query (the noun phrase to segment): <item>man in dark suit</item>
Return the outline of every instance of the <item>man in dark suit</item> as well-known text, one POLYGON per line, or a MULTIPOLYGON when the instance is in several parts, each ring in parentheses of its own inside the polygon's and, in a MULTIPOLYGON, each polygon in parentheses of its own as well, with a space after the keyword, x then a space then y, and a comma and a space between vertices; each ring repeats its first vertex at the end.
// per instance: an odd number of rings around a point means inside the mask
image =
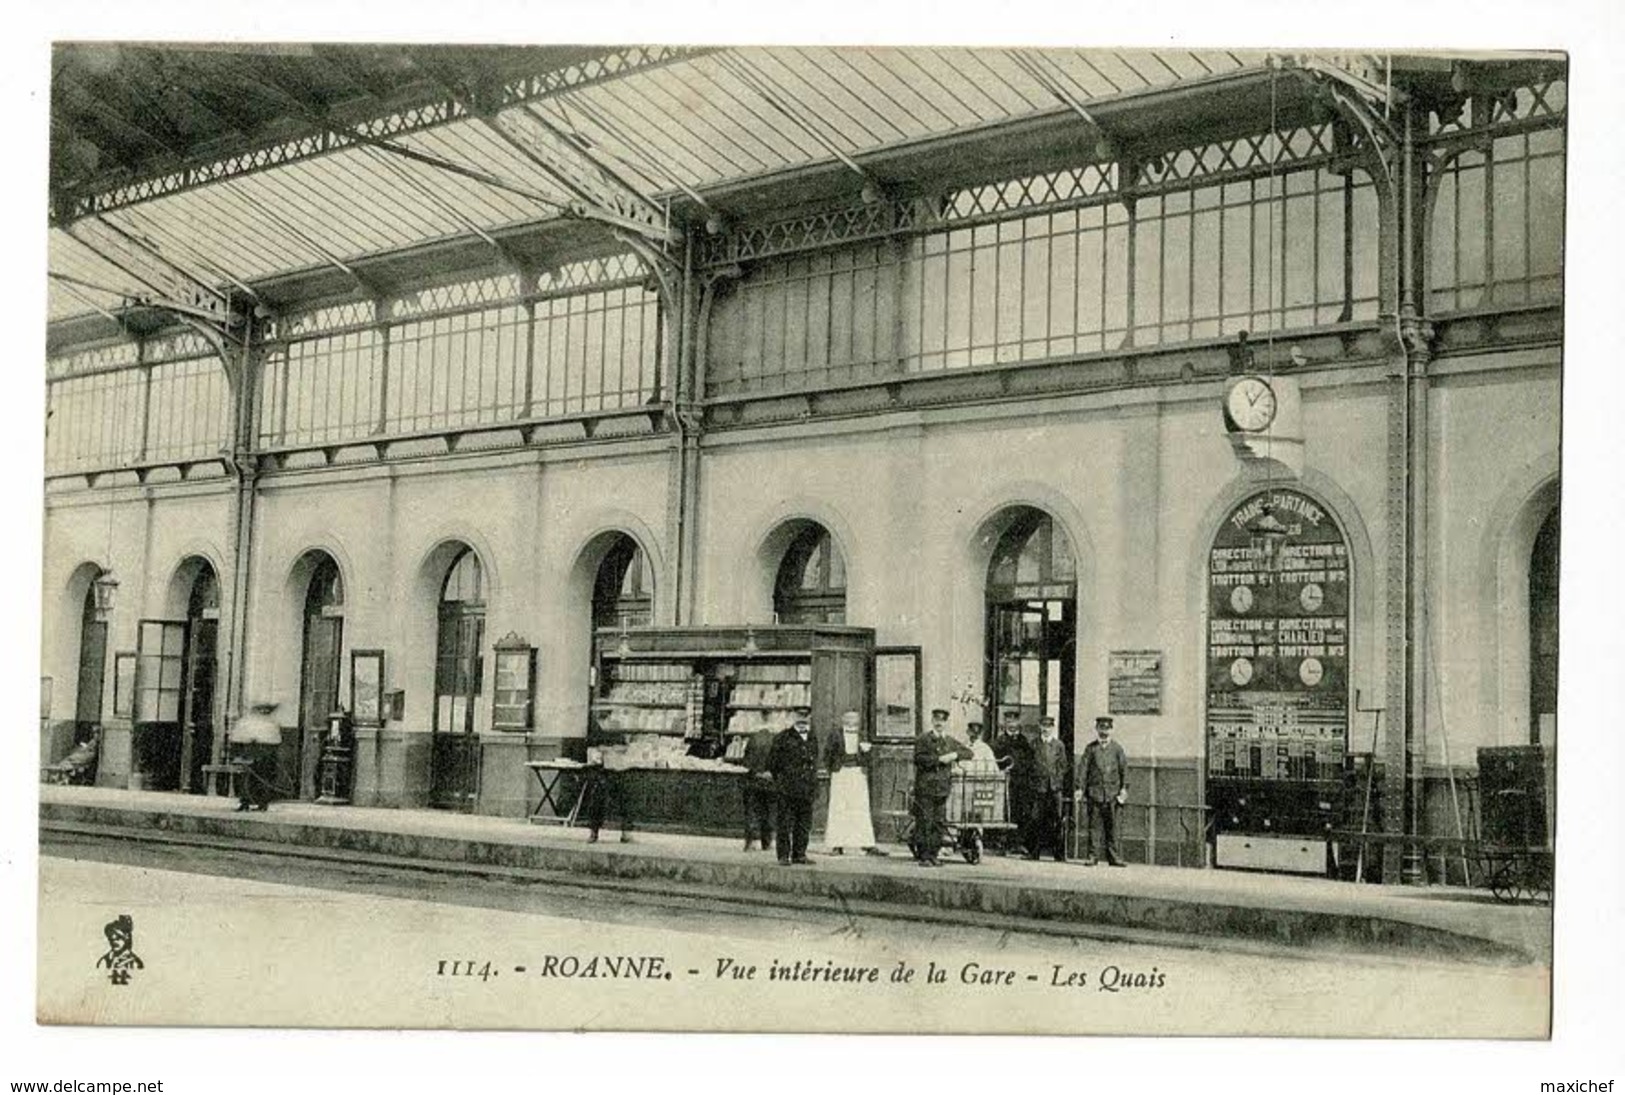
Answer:
POLYGON ((771 729, 763 726, 747 739, 742 761, 749 774, 743 781, 743 793, 745 820, 744 851, 751 851, 754 843, 759 840, 761 850, 766 851, 773 842, 774 827, 773 818, 775 799, 769 762, 775 736, 771 729))
POLYGON ((1110 865, 1120 867, 1125 866, 1117 841, 1117 825, 1121 806, 1126 800, 1126 754, 1119 742, 1112 740, 1113 719, 1103 716, 1096 719, 1097 740, 1086 746, 1083 758, 1083 786, 1088 815, 1088 838, 1085 863, 1095 864, 1097 849, 1103 850, 1110 865))
MULTIPOLYGON (((1018 839, 1024 847, 1030 831, 1030 805, 1034 743, 1024 736, 1018 711, 1007 708, 1001 713, 1001 721, 993 751, 1000 767, 1007 773, 1009 804, 1009 819, 1014 825, 1018 839)), ((1007 855, 1014 850, 1006 844, 1007 855)))
POLYGON ((969 758, 970 750, 947 737, 949 713, 946 709, 933 709, 930 722, 917 739, 914 755, 915 769, 914 797, 915 833, 913 847, 916 858, 922 866, 939 866, 939 855, 946 832, 946 807, 952 781, 952 766, 956 760, 969 758))
POLYGON ((1029 800, 1029 827, 1026 837, 1026 858, 1037 861, 1047 849, 1059 863, 1067 860, 1062 822, 1062 801, 1066 788, 1069 761, 1064 744, 1058 738, 1055 718, 1046 715, 1040 721, 1040 738, 1033 750, 1028 788, 1029 800))
POLYGON ((781 865, 806 864, 818 770, 818 742, 811 735, 810 708, 803 706, 794 709, 794 725, 774 738, 767 765, 777 797, 776 846, 778 861, 781 865))

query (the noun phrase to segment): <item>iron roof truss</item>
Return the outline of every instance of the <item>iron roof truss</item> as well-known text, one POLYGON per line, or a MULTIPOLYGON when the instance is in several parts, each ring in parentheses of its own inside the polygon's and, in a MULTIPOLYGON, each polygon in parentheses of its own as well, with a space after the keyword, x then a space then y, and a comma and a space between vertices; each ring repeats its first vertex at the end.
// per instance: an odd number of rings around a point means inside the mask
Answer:
MULTIPOLYGON (((1075 203, 1177 182, 1180 171, 1257 171, 1262 148, 1226 145, 1276 128, 1282 133, 1339 120, 1333 148, 1303 155, 1386 154, 1394 140, 1390 116, 1402 100, 1386 58, 1318 55, 1283 60, 1232 51, 773 47, 146 46, 113 47, 112 70, 92 72, 93 46, 53 78, 54 144, 104 135, 126 169, 70 178, 52 167, 51 320, 158 307, 231 331, 236 310, 264 299, 276 308, 352 290, 379 297, 430 252, 456 253, 457 271, 495 256, 507 268, 629 249, 665 282, 683 226, 703 222, 705 265, 1005 214, 1011 186, 1075 203), (1272 127, 1276 74, 1298 113, 1272 127), (1252 117, 1234 116, 1238 95, 1250 95, 1252 117), (383 265, 397 276, 369 279, 383 265)), ((1562 59, 1529 56, 1504 64, 1406 58, 1406 81, 1441 102, 1515 79, 1561 73, 1562 59)))

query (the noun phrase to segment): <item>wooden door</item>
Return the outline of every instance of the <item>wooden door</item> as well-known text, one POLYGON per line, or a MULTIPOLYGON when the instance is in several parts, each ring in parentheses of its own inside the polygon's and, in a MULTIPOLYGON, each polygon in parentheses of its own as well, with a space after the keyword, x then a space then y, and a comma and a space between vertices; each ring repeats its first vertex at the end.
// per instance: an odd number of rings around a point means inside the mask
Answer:
POLYGON ((1073 699, 1076 655, 1075 606, 1071 599, 999 601, 989 604, 989 662, 992 674, 985 693, 991 701, 983 717, 989 729, 1001 724, 1003 710, 1017 710, 1023 727, 1036 727, 1041 717, 1053 717, 1069 757, 1072 753, 1074 738, 1073 699))
POLYGON ((190 628, 186 662, 186 684, 183 691, 181 761, 183 780, 181 789, 197 793, 206 791, 202 769, 210 760, 213 743, 213 716, 216 676, 216 658, 218 639, 218 619, 204 618, 194 621, 190 628))
POLYGON ((340 702, 339 691, 343 620, 341 616, 318 614, 307 616, 302 666, 300 717, 300 798, 315 798, 316 771, 321 749, 320 744, 329 718, 340 702))
POLYGON ((483 674, 483 610, 465 602, 446 602, 440 608, 436 676, 436 705, 431 766, 430 804, 439 808, 469 811, 473 809, 478 787, 478 738, 475 731, 483 674))
POLYGON ((141 620, 138 629, 137 686, 132 768, 148 790, 177 790, 181 788, 181 711, 184 683, 188 625, 178 621, 141 620))
POLYGON ((106 658, 107 624, 95 618, 94 589, 87 592, 83 609, 75 707, 75 743, 87 740, 100 725, 102 717, 106 658))

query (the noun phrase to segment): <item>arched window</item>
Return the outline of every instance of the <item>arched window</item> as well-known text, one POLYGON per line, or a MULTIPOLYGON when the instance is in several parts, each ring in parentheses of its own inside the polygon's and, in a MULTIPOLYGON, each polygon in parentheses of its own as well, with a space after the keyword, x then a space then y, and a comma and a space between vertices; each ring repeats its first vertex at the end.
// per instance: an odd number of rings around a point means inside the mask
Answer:
POLYGON ((207 618, 218 619, 220 604, 220 594, 218 581, 213 567, 205 563, 200 568, 190 590, 188 601, 188 620, 195 620, 207 618))
POLYGON ((1042 600, 1075 596, 1075 564, 1070 543, 1064 531, 1057 528, 1048 514, 1027 507, 1012 522, 1000 538, 989 567, 988 590, 990 599, 1001 600, 1035 599, 1042 600))
POLYGON ((472 809, 477 783, 476 731, 483 678, 483 639, 485 608, 482 567, 476 554, 466 546, 448 568, 438 607, 434 748, 431 763, 431 799, 434 806, 457 809, 472 809))
POLYGON ((1559 516, 1555 509, 1546 519, 1536 537, 1531 555, 1529 593, 1531 735, 1532 742, 1555 745, 1556 719, 1558 691, 1559 592, 1559 516))
POLYGON ((793 624, 843 624, 846 620, 846 568, 840 550, 826 529, 810 523, 791 543, 780 566, 775 585, 775 612, 780 623, 793 624))
POLYGON ((448 572, 443 588, 441 600, 442 604, 454 603, 463 604, 483 604, 482 572, 477 555, 470 549, 464 549, 448 572))
POLYGON ((306 604, 306 615, 318 614, 341 615, 344 602, 344 587, 337 563, 325 555, 312 574, 307 591, 306 604), (331 613, 323 613, 327 609, 335 610, 331 613))
POLYGON ((621 534, 600 563, 595 584, 593 600, 593 629, 648 626, 652 621, 654 578, 647 556, 632 537, 621 534))

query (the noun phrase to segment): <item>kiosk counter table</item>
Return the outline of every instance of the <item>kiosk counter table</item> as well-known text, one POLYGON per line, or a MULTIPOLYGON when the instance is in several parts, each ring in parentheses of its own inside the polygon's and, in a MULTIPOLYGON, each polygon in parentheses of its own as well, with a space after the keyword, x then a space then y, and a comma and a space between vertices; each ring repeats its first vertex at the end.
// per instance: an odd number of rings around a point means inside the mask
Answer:
POLYGON ((702 833, 731 834, 741 825, 739 779, 749 774, 746 768, 717 759, 686 754, 675 739, 634 740, 626 744, 589 747, 586 763, 562 760, 529 763, 543 789, 543 799, 531 819, 537 823, 585 824, 596 833, 607 822, 619 822, 624 837, 635 827, 702 833), (578 778, 572 788, 567 777, 578 778))
POLYGON ((592 768, 578 761, 566 759, 527 762, 527 766, 535 775, 539 785, 541 797, 529 820, 535 824, 575 825, 586 793, 592 768), (566 780, 566 776, 572 774, 579 778, 566 780))

